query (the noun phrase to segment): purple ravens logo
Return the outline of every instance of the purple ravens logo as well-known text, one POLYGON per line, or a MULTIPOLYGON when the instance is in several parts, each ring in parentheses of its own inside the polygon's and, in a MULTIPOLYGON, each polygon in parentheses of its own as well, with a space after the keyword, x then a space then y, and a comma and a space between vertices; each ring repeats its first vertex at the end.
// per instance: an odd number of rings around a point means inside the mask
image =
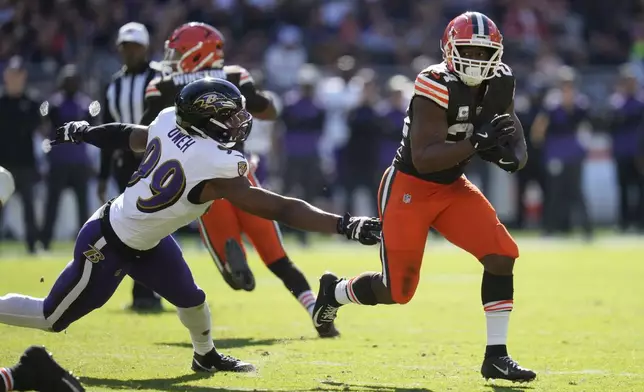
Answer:
POLYGON ((205 111, 213 110, 215 114, 223 110, 229 110, 233 111, 237 109, 237 104, 223 95, 215 92, 211 92, 202 95, 194 101, 194 105, 205 111))

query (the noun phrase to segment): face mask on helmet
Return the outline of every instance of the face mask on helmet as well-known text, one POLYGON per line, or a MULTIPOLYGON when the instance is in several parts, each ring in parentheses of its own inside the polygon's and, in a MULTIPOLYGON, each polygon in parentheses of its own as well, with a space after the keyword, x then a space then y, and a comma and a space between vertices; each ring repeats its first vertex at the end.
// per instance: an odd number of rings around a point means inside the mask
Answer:
POLYGON ((493 78, 501 61, 503 50, 502 44, 484 39, 470 39, 464 40, 454 39, 450 39, 444 49, 444 53, 446 61, 451 67, 453 72, 457 74, 463 83, 469 86, 478 86, 484 81, 493 78), (486 56, 473 56, 469 53, 478 53, 485 52, 486 56))
POLYGON ((162 67, 162 72, 164 75, 168 75, 177 71, 177 67, 178 61, 180 56, 175 49, 169 47, 169 41, 166 40, 164 44, 164 59, 160 62, 162 67))
POLYGON ((193 114, 187 114, 177 111, 177 125, 189 134, 196 134, 202 137, 209 137, 229 148, 238 143, 244 142, 248 137, 252 128, 252 116, 245 108, 237 111, 229 113, 219 113, 216 118, 208 116, 200 116, 193 114))
POLYGON ((209 118, 209 123, 206 129, 208 130, 207 134, 214 132, 218 136, 218 140, 227 147, 231 147, 238 143, 244 142, 248 137, 252 128, 252 115, 245 109, 243 109, 233 114, 223 122, 217 120, 213 118, 209 118))

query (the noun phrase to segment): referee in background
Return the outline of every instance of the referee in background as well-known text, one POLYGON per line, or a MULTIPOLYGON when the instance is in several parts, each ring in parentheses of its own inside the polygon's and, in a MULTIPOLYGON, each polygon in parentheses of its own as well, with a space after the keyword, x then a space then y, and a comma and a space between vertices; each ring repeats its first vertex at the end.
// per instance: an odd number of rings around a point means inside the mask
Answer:
MULTIPOLYGON (((148 58, 149 32, 143 24, 135 22, 131 22, 122 26, 119 30, 116 43, 123 65, 122 69, 115 74, 106 89, 103 106, 103 123, 117 122, 139 124, 144 111, 144 93, 149 82, 156 76, 158 72, 148 58)), ((108 180, 111 174, 111 169, 114 168, 114 176, 118 185, 120 192, 124 191, 131 176, 137 169, 141 160, 141 155, 125 150, 110 150, 102 149, 101 154, 101 165, 97 190, 99 199, 104 203, 108 200, 106 196, 108 180)), ((162 310, 161 299, 152 291, 134 281, 132 310, 146 312, 162 310)))

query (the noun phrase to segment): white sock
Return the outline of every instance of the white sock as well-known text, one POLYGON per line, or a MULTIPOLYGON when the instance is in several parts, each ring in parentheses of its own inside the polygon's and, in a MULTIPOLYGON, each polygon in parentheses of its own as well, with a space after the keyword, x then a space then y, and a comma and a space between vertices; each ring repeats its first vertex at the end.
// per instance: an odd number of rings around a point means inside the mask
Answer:
POLYGON ((202 305, 190 308, 177 308, 178 315, 182 323, 189 331, 195 352, 200 355, 204 355, 214 349, 214 345, 211 334, 211 315, 208 305, 205 301, 202 305))
POLYGON ((508 300, 504 301, 496 301, 485 304, 484 306, 486 318, 487 332, 487 345, 506 345, 509 325, 509 319, 513 304, 513 300, 508 300))
POLYGON ((345 279, 340 280, 336 285, 334 294, 337 302, 342 305, 352 303, 361 304, 353 292, 352 284, 355 278, 355 277, 349 280, 345 279))
POLYGON ((37 298, 13 293, 0 297, 0 323, 22 327, 39 329, 47 331, 51 329, 51 324, 45 319, 43 310, 44 298, 37 298))
POLYGON ((303 292, 296 298, 307 311, 312 318, 313 313, 313 309, 315 305, 316 301, 316 298, 311 289, 307 291, 303 292))
POLYGON ((348 296, 347 289, 348 281, 345 279, 341 279, 336 285, 334 295, 335 293, 335 298, 338 303, 342 305, 347 304, 351 302, 348 296))

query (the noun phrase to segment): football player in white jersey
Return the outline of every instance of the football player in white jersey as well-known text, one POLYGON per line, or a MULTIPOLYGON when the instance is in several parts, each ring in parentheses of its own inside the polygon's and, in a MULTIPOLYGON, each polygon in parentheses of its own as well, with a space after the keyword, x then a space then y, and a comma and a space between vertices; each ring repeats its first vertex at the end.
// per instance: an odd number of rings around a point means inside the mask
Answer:
POLYGON ((374 245, 379 241, 380 223, 376 218, 340 216, 322 211, 299 199, 288 198, 252 186, 246 176, 250 166, 242 154, 226 147, 245 140, 251 130, 252 118, 245 108, 244 98, 234 85, 222 79, 206 78, 191 83, 184 87, 176 98, 175 106, 162 111, 149 127, 115 123, 92 127, 85 122, 71 122, 60 128, 52 144, 85 142, 100 148, 130 148, 134 151, 145 151, 141 165, 133 175, 125 192, 96 211, 80 231, 76 240, 73 259, 64 269, 46 298, 36 298, 15 294, 0 297, 0 323, 59 332, 75 321, 106 303, 126 275, 150 288, 177 307, 180 320, 189 330, 194 349, 192 367, 193 371, 254 371, 253 365, 218 353, 212 341, 210 312, 203 291, 196 285, 180 249, 170 234, 203 214, 214 199, 225 198, 242 210, 268 219, 280 221, 303 230, 340 234, 367 245, 374 245))

